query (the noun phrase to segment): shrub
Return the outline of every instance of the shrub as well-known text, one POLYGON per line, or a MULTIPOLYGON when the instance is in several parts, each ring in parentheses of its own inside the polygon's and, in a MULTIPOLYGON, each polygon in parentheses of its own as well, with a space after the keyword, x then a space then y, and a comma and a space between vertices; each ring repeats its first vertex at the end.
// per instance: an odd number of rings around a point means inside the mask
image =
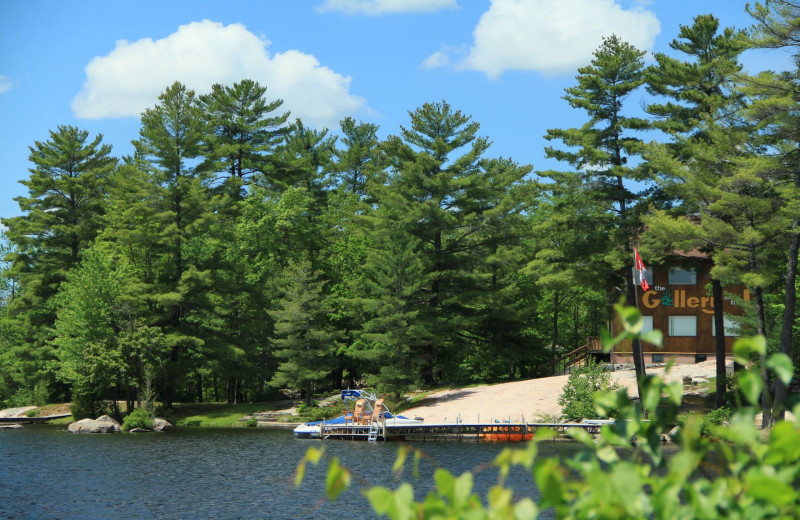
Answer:
MULTIPOLYGON (((611 381, 611 374, 602 366, 597 364, 590 358, 588 364, 574 370, 558 399, 558 404, 562 406, 562 416, 570 421, 576 421, 583 418, 592 419, 601 418, 595 409, 593 401, 594 393, 600 391, 615 391, 620 387, 611 381)), ((611 410, 609 415, 614 415, 615 410, 611 410)))
POLYGON ((258 421, 257 419, 253 417, 244 422, 244 425, 247 427, 256 427, 258 423, 258 421))
POLYGON ((701 432, 702 436, 711 437, 716 435, 716 431, 719 427, 729 423, 733 415, 733 411, 729 408, 723 407, 718 409, 712 410, 705 413, 702 418, 701 432))
POLYGON ((314 413, 311 410, 320 408, 317 401, 311 401, 310 405, 304 402, 298 405, 297 411, 299 415, 304 415, 307 413, 314 413))
POLYGON ((123 421, 122 428, 125 432, 135 428, 148 429, 153 429, 154 419, 144 408, 136 408, 127 415, 123 421))
POLYGON ((72 399, 70 409, 72 415, 75 420, 79 420, 87 418, 96 418, 103 413, 102 401, 93 396, 81 393, 73 390, 72 399))

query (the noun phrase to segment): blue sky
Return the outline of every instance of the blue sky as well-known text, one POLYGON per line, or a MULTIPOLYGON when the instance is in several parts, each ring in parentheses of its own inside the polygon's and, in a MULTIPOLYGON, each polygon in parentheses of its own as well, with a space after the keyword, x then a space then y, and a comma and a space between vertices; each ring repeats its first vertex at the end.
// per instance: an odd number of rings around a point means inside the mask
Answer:
MULTIPOLYGON (((446 100, 481 124, 481 133, 493 140, 489 155, 508 157, 539 170, 564 167, 543 157, 546 129, 580 125, 585 117, 562 101, 563 89, 573 85, 577 67, 589 62, 603 35, 614 33, 649 52, 669 52, 668 44, 697 14, 714 13, 724 26, 747 27, 751 22, 740 0, 425 0, 165 1, 140 0, 136 2, 0 0, 0 218, 20 213, 14 199, 27 189, 17 181, 29 177, 28 147, 62 123, 103 135, 118 157, 130 153, 139 128, 139 113, 176 79, 203 93, 214 83, 230 84, 246 77, 268 86, 267 97, 284 99, 285 106, 311 126, 338 129, 338 121, 347 116, 379 124, 381 137, 398 132, 409 120, 408 112, 425 102, 446 100)), ((779 52, 750 51, 743 60, 750 71, 786 68, 789 57, 779 52)), ((644 92, 627 101, 634 106, 648 100, 644 92)))

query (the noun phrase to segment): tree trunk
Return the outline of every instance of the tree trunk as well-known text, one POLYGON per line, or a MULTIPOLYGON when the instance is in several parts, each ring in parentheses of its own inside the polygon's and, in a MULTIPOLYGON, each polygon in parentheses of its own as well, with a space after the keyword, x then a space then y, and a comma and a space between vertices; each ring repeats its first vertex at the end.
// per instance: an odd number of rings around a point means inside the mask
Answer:
POLYGON ((552 368, 551 371, 554 375, 557 369, 555 365, 557 356, 558 332, 558 321, 559 315, 560 295, 558 290, 555 290, 553 305, 554 306, 553 317, 553 328, 551 344, 551 364, 552 368))
POLYGON ((202 377, 200 373, 196 369, 195 374, 195 382, 197 397, 199 403, 204 403, 202 377))
POLYGON ((723 407, 725 403, 726 385, 726 363, 725 340, 723 302, 723 291, 721 281, 712 277, 712 295, 714 303, 715 355, 716 353, 716 387, 715 408, 719 408, 723 407))
MULTIPOLYGON (((800 217, 794 217, 792 224, 792 229, 785 280, 784 308, 781 333, 780 351, 791 358, 792 352, 792 334, 795 321, 795 316, 797 304, 796 285, 798 258, 800 250, 800 217)), ((783 406, 788 390, 786 385, 779 378, 776 383, 773 409, 775 416, 771 418, 773 423, 777 420, 783 420, 785 416, 785 410, 783 406)), ((800 171, 795 176, 795 187, 800 188, 800 171)))
POLYGON ((307 406, 310 406, 311 404, 313 388, 312 382, 309 379, 306 383, 305 402, 307 406))
MULTIPOLYGON (((640 399, 642 395, 642 382, 646 374, 642 348, 640 338, 637 336, 632 339, 632 343, 631 347, 637 381, 637 389, 640 399)), ((638 308, 638 304, 635 292, 635 287, 633 277, 633 265, 626 265, 627 299, 627 305, 634 306, 638 308)))

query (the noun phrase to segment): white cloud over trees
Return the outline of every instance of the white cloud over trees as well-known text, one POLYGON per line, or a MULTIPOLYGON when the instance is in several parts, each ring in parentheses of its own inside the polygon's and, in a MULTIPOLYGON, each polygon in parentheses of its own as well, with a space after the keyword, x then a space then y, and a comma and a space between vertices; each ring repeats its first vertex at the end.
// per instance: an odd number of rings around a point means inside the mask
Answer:
MULTIPOLYGON (((655 14, 640 4, 626 10, 615 0, 492 0, 490 8, 481 17, 473 32, 473 43, 468 52, 458 60, 452 60, 457 68, 480 71, 495 79, 508 70, 536 71, 549 76, 574 72, 576 68, 588 64, 594 51, 602 42, 602 38, 613 34, 643 50, 650 50, 660 30, 660 23, 655 14)), ((437 52, 423 62, 429 68, 432 63, 448 63, 437 52)))
POLYGON ((432 12, 444 9, 452 9, 458 7, 456 0, 326 0, 318 7, 318 11, 323 12, 335 11, 353 15, 358 14, 376 16, 394 13, 407 13, 432 12))
POLYGON ((267 49, 270 43, 249 32, 244 25, 234 23, 229 25, 205 20, 180 26, 176 32, 157 40, 146 38, 133 42, 120 40, 108 55, 95 57, 86 67, 86 82, 71 103, 77 117, 93 119, 138 116, 145 108, 155 105, 159 94, 176 80, 201 93, 207 92, 214 83, 230 84, 247 78, 255 80, 268 87, 267 96, 270 100, 279 98, 284 100, 283 108, 291 111, 293 117, 300 117, 308 125, 335 127, 340 119, 366 108, 366 99, 349 93, 351 78, 322 65, 313 55, 294 50, 271 54, 267 49))

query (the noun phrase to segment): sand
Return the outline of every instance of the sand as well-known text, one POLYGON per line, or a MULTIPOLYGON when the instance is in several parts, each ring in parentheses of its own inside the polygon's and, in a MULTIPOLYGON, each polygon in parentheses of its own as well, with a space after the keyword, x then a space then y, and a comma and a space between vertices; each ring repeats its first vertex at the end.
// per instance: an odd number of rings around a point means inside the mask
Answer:
MULTIPOLYGON (((403 411, 403 415, 410 417, 422 417, 427 423, 450 422, 483 422, 504 421, 519 422, 523 421, 532 422, 540 420, 547 415, 559 415, 561 408, 557 403, 557 399, 568 379, 568 375, 550 377, 490 385, 484 385, 454 390, 445 390, 434 392, 427 397, 423 405, 403 411)), ((699 364, 674 365, 666 378, 667 381, 683 381, 685 377, 693 378, 688 388, 690 392, 695 385, 698 391, 704 391, 706 382, 715 376, 716 366, 714 359, 699 364)), ((612 378, 625 388, 632 397, 637 397, 635 372, 631 370, 621 370, 613 373, 612 378)), ((664 376, 664 368, 648 369, 647 373, 664 376)), ((728 373, 732 373, 732 363, 727 366, 728 373)))

